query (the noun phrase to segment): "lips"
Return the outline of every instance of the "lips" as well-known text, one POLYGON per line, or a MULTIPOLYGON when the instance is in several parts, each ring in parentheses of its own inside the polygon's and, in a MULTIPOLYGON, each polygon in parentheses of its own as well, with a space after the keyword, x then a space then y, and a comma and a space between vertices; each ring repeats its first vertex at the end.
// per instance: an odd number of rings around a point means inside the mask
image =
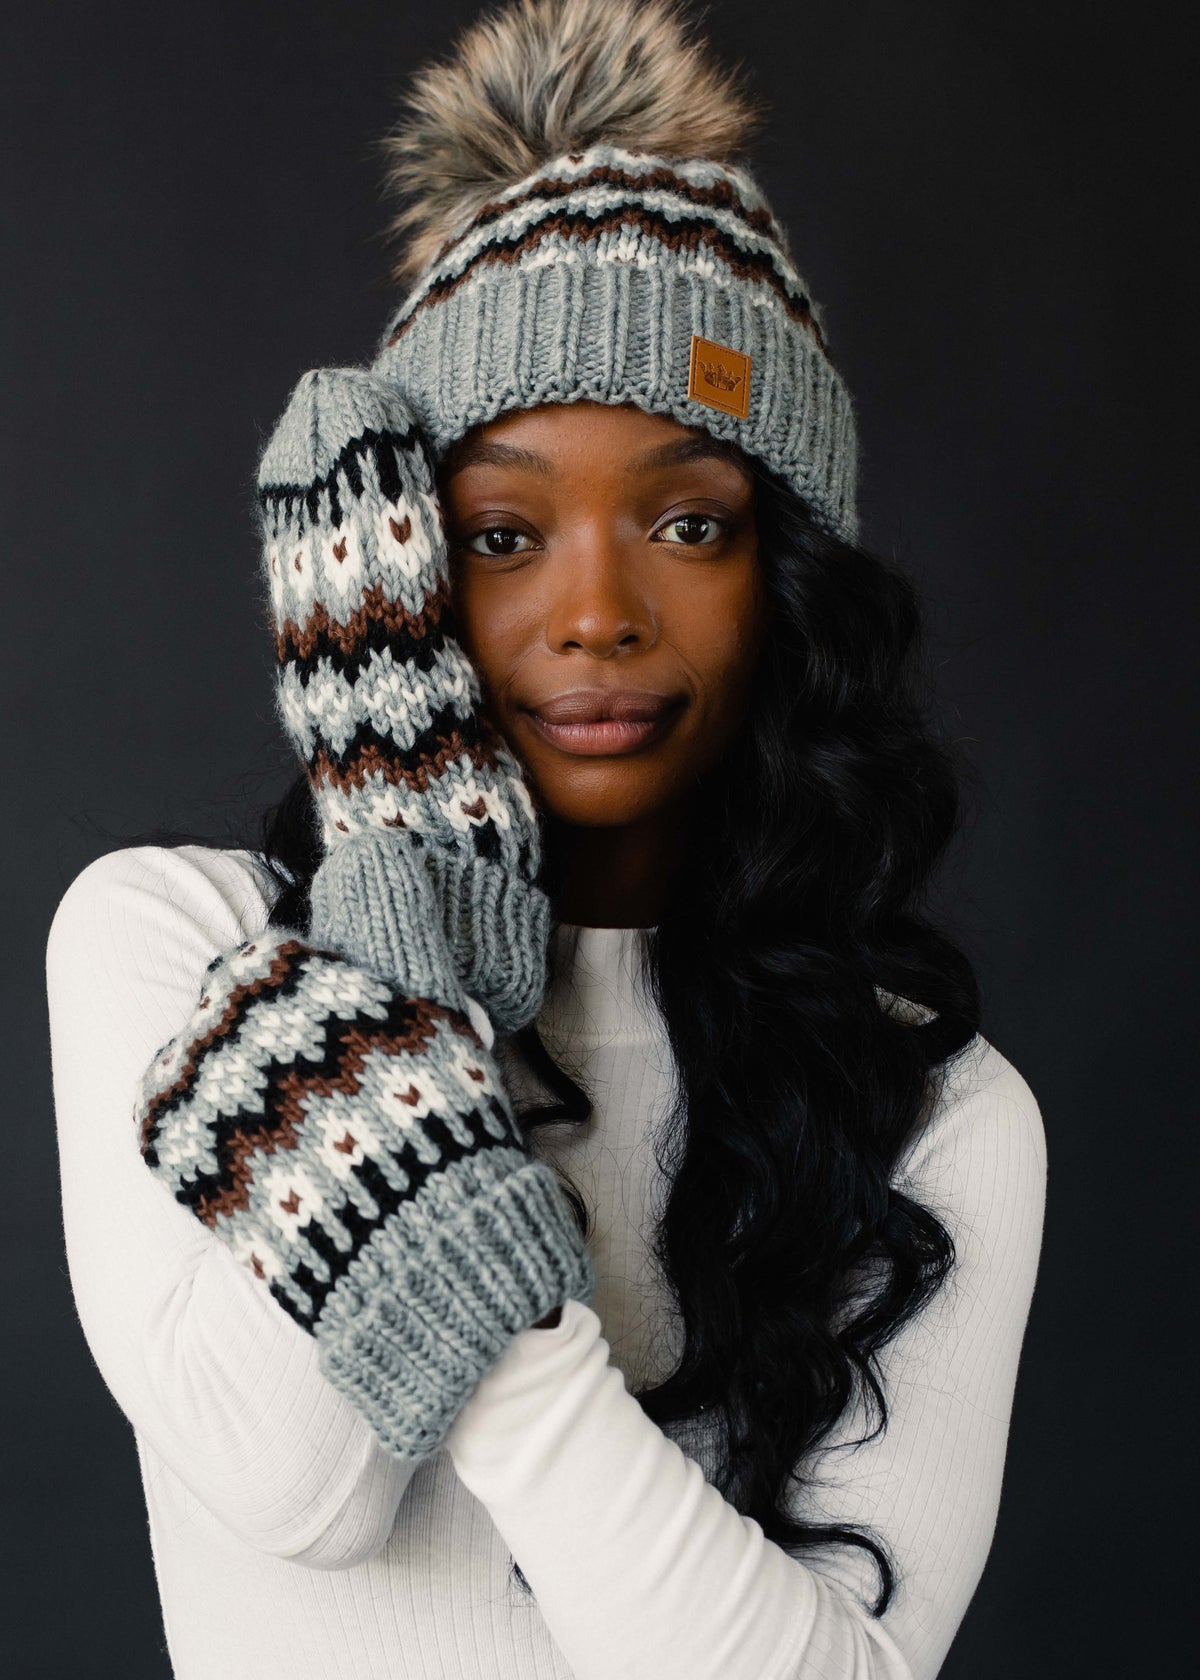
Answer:
POLYGON ((686 694, 667 695, 657 691, 592 687, 565 691, 524 707, 533 732, 552 747, 575 757, 590 758, 625 756, 654 748, 675 726, 686 705, 686 694))
POLYGON ((630 721, 655 721, 677 705, 682 697, 648 690, 588 688, 566 691, 529 705, 526 709, 549 723, 587 723, 607 720, 630 721))

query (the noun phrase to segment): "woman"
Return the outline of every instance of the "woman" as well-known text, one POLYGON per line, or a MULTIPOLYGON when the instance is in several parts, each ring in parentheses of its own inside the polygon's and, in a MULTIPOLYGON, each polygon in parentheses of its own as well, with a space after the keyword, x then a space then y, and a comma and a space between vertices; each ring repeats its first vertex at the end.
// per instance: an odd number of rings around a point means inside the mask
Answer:
POLYGON ((853 410, 779 226, 738 154, 755 109, 665 3, 527 0, 475 25, 451 60, 418 75, 391 145, 404 296, 370 369, 314 369, 296 387, 260 461, 264 607, 277 641, 279 713, 304 768, 258 849, 153 843, 101 857, 72 882, 51 929, 48 974, 68 1253, 81 1320, 102 1373, 137 1434, 171 1659, 185 1675, 591 1676, 933 1680, 975 1589, 994 1528, 1020 1347, 1036 1275, 1045 1191, 1045 1135, 1028 1085, 983 1036, 970 964, 921 913, 922 895, 957 820, 956 774, 927 729, 913 586, 857 542, 853 410))

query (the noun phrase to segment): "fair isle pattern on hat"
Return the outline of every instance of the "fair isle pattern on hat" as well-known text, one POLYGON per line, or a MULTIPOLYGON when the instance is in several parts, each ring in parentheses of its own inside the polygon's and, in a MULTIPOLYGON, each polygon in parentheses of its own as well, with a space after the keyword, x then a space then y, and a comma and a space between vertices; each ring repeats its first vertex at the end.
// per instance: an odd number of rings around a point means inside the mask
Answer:
POLYGON ((563 154, 491 199, 448 239, 422 272, 388 326, 373 368, 404 390, 437 460, 463 433, 509 409, 583 398, 610 403, 630 402, 729 439, 782 476, 810 505, 817 521, 841 535, 856 536, 856 433, 850 395, 829 357, 816 307, 788 252, 786 238, 759 188, 745 169, 709 160, 667 158, 600 144, 563 154), (693 338, 699 336, 752 359, 748 415, 719 411, 688 396, 693 338))
POLYGON ((593 1299, 595 1271, 553 1169, 528 1155, 498 1067, 467 1015, 429 999, 404 995, 335 951, 316 948, 290 929, 270 928, 210 962, 192 1016, 147 1067, 133 1115, 145 1164, 182 1205, 214 1233, 319 1347, 321 1371, 367 1418, 387 1449, 405 1459, 421 1459, 439 1446, 469 1394, 516 1334, 568 1298, 593 1299))

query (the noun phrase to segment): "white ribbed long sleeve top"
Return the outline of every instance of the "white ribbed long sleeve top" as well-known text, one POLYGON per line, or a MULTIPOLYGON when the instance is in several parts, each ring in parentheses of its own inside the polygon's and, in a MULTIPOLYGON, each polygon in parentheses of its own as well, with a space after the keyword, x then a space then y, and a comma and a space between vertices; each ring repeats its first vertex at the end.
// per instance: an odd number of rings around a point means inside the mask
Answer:
MULTIPOLYGON (((143 1068, 191 1014, 208 961, 265 927, 275 883, 248 851, 148 846, 108 853, 81 870, 59 902, 47 945, 47 983, 66 1251, 80 1325, 102 1377, 135 1432, 168 1647, 177 1680, 934 1680, 980 1578, 994 1534, 1018 1363, 1039 1260, 1046 1184, 1045 1132, 1024 1078, 982 1037, 976 1040, 893 1178, 948 1223, 958 1245, 959 1265, 932 1303, 880 1356, 890 1417, 883 1437, 853 1448, 871 1424, 856 1407, 803 1467, 813 1480, 791 1508, 809 1520, 863 1523, 885 1540, 900 1574, 891 1608, 873 1620, 878 1571, 864 1550, 833 1544, 796 1558, 773 1543, 705 1478, 706 1439, 652 1424, 630 1390, 673 1369, 676 1323, 646 1242, 664 1187, 654 1158, 654 1126, 670 1104, 670 1052, 640 980, 644 930, 558 926, 559 974, 538 1020, 547 1046, 595 1099, 590 1123, 534 1129, 530 1148, 567 1171, 593 1208, 597 1293, 591 1306, 569 1300, 557 1327, 522 1331, 464 1405, 443 1448, 411 1470, 386 1455, 365 1420, 319 1374, 316 1344, 195 1217, 167 1194, 140 1157, 131 1116, 143 1068), (511 1579, 510 1549, 537 1596, 511 1579)), ((502 1039, 493 1046, 517 1095, 523 1077, 502 1039)))

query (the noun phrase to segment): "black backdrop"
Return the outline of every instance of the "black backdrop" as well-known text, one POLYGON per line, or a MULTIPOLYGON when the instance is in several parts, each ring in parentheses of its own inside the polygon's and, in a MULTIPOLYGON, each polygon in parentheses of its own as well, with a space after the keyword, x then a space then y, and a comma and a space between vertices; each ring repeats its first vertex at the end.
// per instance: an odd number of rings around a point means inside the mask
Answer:
MULTIPOLYGON (((1192 831, 1181 810, 1195 762, 1181 740, 1194 655, 1194 271, 1184 238, 1196 184, 1180 175, 1195 106, 1173 14, 1068 3, 860 0, 742 6, 728 0, 708 13, 714 40, 750 65, 775 114, 755 167, 791 235, 859 409, 865 536, 916 572, 929 601, 943 714, 979 778, 972 819, 947 873, 944 901, 986 984, 985 1032, 1027 1077, 1044 1111, 1051 1168, 1045 1250, 1021 1367, 999 1525, 987 1570, 945 1668, 947 1680, 1169 1673, 1189 1581, 1180 1465, 1191 1441, 1194 1350, 1179 1303, 1192 1243, 1191 1103, 1179 1049, 1192 831)), ((3 498, 7 821, 0 827, 15 944, 4 970, 5 1078, 5 1553, 0 1667, 15 1677, 145 1680, 168 1675, 132 1437, 96 1372, 74 1316, 62 1247, 42 968, 49 918, 72 874, 128 833, 163 822, 218 829, 280 791, 288 772, 269 708, 269 652, 253 613, 251 491, 257 451, 300 371, 369 358, 390 300, 376 154, 401 78, 473 13, 465 3, 40 4, 7 13, 1 107, 5 241, 3 498)))

